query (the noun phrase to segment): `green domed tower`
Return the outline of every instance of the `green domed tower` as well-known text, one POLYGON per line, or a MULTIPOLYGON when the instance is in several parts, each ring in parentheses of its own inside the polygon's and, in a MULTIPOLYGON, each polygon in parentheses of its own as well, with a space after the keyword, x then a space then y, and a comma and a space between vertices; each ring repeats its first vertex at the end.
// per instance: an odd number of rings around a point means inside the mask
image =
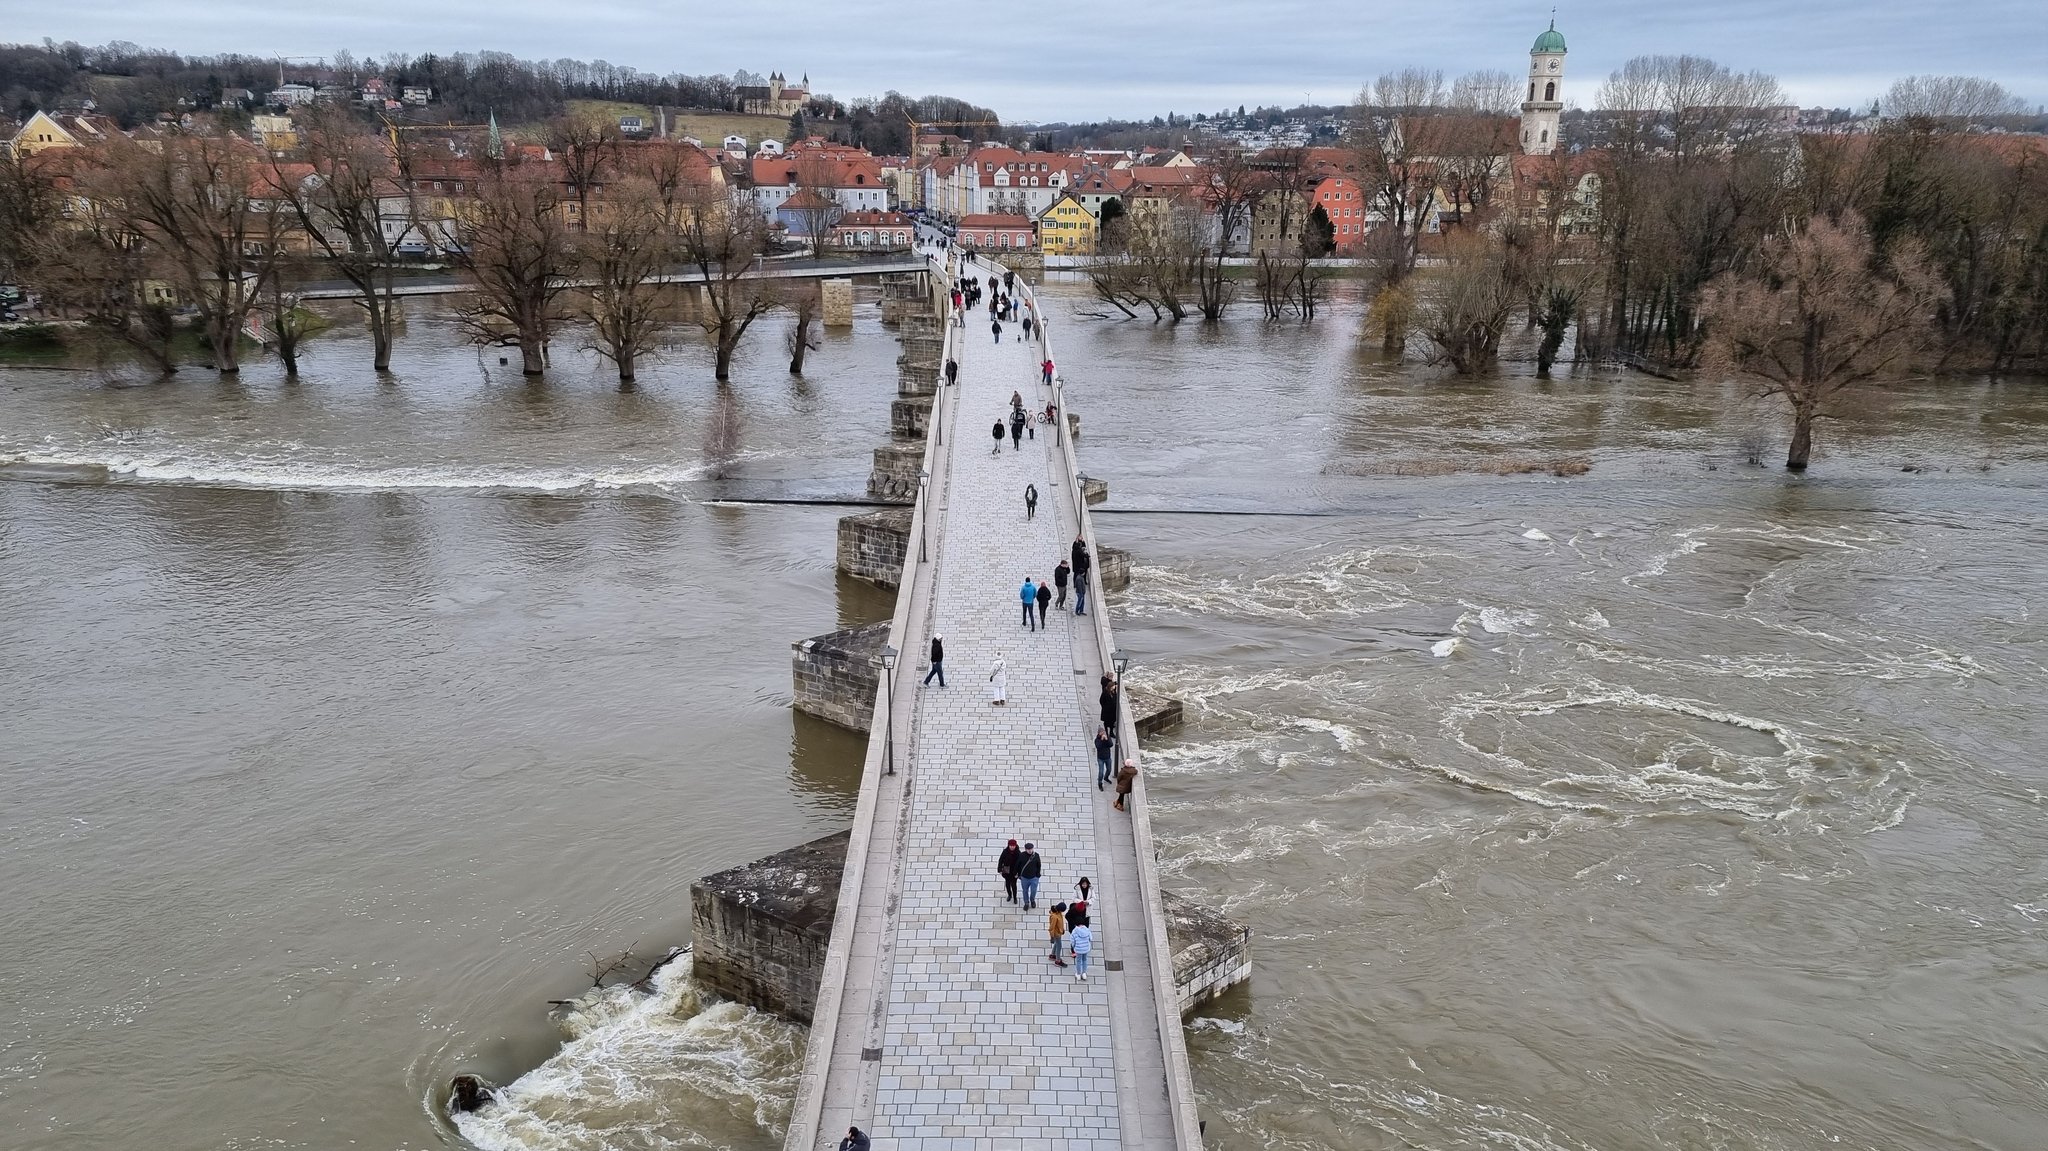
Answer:
POLYGON ((1537 37, 1531 50, 1527 98, 1522 105, 1522 149, 1525 154, 1542 155, 1551 153, 1558 145, 1559 121, 1563 105, 1562 90, 1566 45, 1562 34, 1557 31, 1553 20, 1550 27, 1537 37))

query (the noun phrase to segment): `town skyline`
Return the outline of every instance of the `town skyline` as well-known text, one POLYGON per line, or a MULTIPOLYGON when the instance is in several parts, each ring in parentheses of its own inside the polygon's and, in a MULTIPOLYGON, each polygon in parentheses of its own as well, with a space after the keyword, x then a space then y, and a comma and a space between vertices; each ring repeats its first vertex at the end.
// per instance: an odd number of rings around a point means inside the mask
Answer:
MULTIPOLYGON (((946 30, 885 13, 851 27, 796 19, 770 28, 720 12, 692 14, 702 34, 651 47, 640 22, 666 17, 645 0, 609 4, 572 28, 557 27, 537 5, 456 0, 427 19, 389 0, 372 0, 343 12, 247 11, 178 3, 118 13, 113 4, 93 1, 43 16, 9 36, 22 43, 48 39, 93 44, 122 40, 192 55, 227 53, 289 57, 493 50, 527 58, 592 57, 651 72, 725 73, 740 69, 810 75, 817 90, 847 101, 895 90, 911 95, 942 91, 996 109, 1007 121, 1029 124, 1189 115, 1240 105, 1348 104, 1374 74, 1411 65, 1455 73, 1492 68, 1515 70, 1530 41, 1550 20, 1549 8, 1484 0, 1453 28, 1422 12, 1329 12, 1291 1, 1261 5, 1254 21, 1225 5, 1140 3, 1093 19, 1085 39, 1026 22, 992 51, 957 42, 946 30)), ((1932 73, 1977 75, 2000 83, 2033 107, 2048 102, 2048 65, 2031 49, 2034 18, 2024 0, 1993 0, 1974 9, 1969 24, 1925 22, 1914 4, 1858 5, 1832 0, 1797 10, 1745 0, 1707 10, 1632 11, 1611 0, 1560 7, 1556 26, 1570 39, 1573 69, 1566 104, 1591 108, 1600 82, 1632 56, 1691 53, 1740 71, 1759 70, 1777 76, 1790 99, 1803 106, 1865 107, 1901 76, 1932 73)))

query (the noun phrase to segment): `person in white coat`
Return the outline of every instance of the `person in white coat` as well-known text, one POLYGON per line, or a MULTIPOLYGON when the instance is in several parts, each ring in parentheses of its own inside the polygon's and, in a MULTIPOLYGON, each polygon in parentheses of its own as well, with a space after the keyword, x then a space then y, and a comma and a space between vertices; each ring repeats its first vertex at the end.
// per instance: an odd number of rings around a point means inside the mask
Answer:
POLYGON ((1006 666, 1003 658, 999 652, 994 661, 988 680, 991 705, 1000 706, 1006 702, 1006 666))

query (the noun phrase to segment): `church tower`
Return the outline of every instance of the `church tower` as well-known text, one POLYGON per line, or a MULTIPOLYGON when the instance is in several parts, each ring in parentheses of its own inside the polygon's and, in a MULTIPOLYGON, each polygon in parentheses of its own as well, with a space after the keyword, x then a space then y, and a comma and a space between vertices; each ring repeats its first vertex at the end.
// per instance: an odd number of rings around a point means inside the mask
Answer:
POLYGON ((1539 36, 1532 47, 1527 98, 1522 105, 1522 126, 1521 147, 1525 155, 1548 155, 1557 147, 1560 115, 1562 110, 1562 85, 1566 46, 1563 36, 1556 31, 1553 18, 1550 28, 1539 36))

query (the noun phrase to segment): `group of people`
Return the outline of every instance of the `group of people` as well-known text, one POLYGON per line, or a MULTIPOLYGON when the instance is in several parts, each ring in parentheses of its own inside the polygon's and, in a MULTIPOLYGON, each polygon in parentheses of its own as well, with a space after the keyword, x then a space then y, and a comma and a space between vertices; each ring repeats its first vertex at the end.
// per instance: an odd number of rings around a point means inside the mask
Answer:
MULTIPOLYGON (((1013 391, 1011 399, 1011 409, 1007 419, 1008 431, 1014 450, 1021 450, 1021 443, 1028 429, 1031 438, 1035 439, 1035 428, 1031 415, 1026 412, 1023 399, 1020 392, 1013 391)), ((1005 420, 997 419, 992 430, 994 443, 991 455, 999 454, 1005 427, 1005 420)), ((1054 407, 1048 403, 1047 412, 1052 414, 1054 407)), ((1035 494, 1029 502, 1035 509, 1035 494)))
MULTIPOLYGON (((1092 884, 1088 876, 1081 876, 1076 883, 1077 898, 1072 902, 1057 902, 1048 910, 1049 961, 1062 968, 1068 965, 1062 951, 1074 957, 1077 979, 1085 978, 1088 960, 1093 948, 1093 936, 1088 910, 1092 884)), ((1020 848, 1017 839, 1010 839, 997 859, 997 871, 1003 882, 1005 899, 1027 911, 1035 909, 1043 870, 1043 860, 1033 843, 1027 842, 1020 848)))
MULTIPOLYGON (((1062 557, 1048 580, 1035 580, 1027 575, 1019 591, 1022 610, 1021 626, 1033 631, 1045 628, 1047 611, 1051 607, 1065 608, 1070 582, 1074 591, 1076 615, 1084 615, 1088 576, 1092 568, 1092 558, 1083 538, 1077 537, 1072 547, 1070 559, 1062 557)), ((1036 497, 1035 485, 1027 485, 1027 520, 1035 513, 1036 497)))

